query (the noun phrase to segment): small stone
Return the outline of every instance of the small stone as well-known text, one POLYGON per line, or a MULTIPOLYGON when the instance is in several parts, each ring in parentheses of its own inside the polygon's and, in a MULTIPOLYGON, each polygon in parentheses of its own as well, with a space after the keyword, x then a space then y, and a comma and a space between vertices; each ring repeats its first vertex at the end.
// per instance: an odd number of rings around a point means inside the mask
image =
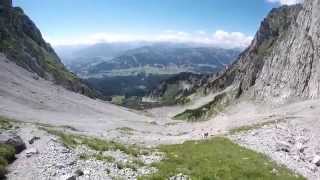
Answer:
POLYGON ((181 173, 180 173, 175 176, 168 178, 171 180, 189 180, 189 177, 185 175, 184 175, 181 173))
POLYGON ((35 75, 32 77, 34 80, 39 80, 39 76, 35 75))
POLYGON ((28 141, 30 143, 28 144, 33 144, 35 141, 40 139, 40 137, 35 136, 33 137, 28 141))
POLYGON ((28 158, 36 154, 38 154, 38 150, 34 148, 29 148, 31 149, 27 149, 25 152, 26 154, 26 158, 27 156, 28 158))
POLYGON ((67 149, 63 149, 62 148, 61 153, 69 153, 71 151, 67 149))
POLYGON ((318 155, 314 156, 314 157, 312 161, 312 163, 319 167, 320 165, 320 156, 318 155))
POLYGON ((84 170, 83 172, 85 175, 89 175, 90 174, 90 170, 84 170))
POLYGON ((76 180, 76 176, 74 175, 70 175, 66 177, 65 180, 76 180))
POLYGON ((79 169, 75 171, 74 174, 78 177, 84 175, 84 172, 81 170, 79 169))
POLYGON ((71 162, 67 164, 70 166, 72 166, 76 164, 76 161, 71 161, 71 162))
POLYGON ((61 169, 65 168, 65 166, 61 164, 59 164, 55 166, 59 169, 61 169))
POLYGON ((271 172, 272 174, 277 175, 279 171, 277 169, 273 168, 271 172))
POLYGON ((279 151, 290 152, 291 146, 290 144, 286 142, 280 141, 281 142, 277 142, 276 148, 278 152, 279 151))

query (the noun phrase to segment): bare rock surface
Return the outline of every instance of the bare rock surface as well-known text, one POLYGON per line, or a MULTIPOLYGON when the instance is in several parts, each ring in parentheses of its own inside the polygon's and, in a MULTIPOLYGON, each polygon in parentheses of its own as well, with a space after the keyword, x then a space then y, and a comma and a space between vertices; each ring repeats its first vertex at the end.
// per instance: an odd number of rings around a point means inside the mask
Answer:
POLYGON ((305 125, 300 122, 295 120, 290 120, 292 121, 288 121, 272 124, 274 125, 267 125, 261 128, 249 130, 249 131, 230 136, 234 141, 244 146, 249 148, 266 154, 274 160, 279 163, 285 165, 289 168, 294 170, 299 173, 311 180, 318 180, 320 177, 319 157, 320 151, 320 138, 319 129, 313 128, 311 124, 305 125))

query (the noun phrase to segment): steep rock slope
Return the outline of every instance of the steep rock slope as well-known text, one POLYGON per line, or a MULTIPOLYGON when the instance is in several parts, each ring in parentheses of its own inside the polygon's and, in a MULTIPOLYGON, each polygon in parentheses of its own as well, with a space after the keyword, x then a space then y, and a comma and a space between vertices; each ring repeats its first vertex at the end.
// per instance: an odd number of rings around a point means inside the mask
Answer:
POLYGON ((316 81, 317 73, 315 69, 316 59, 318 52, 314 43, 319 38, 317 34, 319 26, 318 18, 319 4, 319 0, 307 0, 304 5, 284 6, 272 10, 262 23, 260 28, 250 46, 242 53, 237 61, 228 69, 210 83, 207 84, 205 89, 209 92, 217 92, 231 85, 237 87, 238 95, 245 93, 255 98, 275 102, 283 102, 297 98, 306 97, 310 98, 320 96, 319 90, 314 87, 319 85, 316 81))
POLYGON ((301 78, 307 74, 301 69, 303 63, 307 67, 308 62, 304 60, 305 52, 299 52, 295 49, 303 50, 302 49, 308 50, 310 48, 300 44, 302 41, 294 37, 297 31, 303 32, 304 30, 298 22, 306 15, 302 12, 307 12, 309 0, 303 7, 301 5, 285 6, 273 9, 263 21, 251 44, 228 69, 223 70, 216 75, 209 78, 205 77, 197 81, 202 81, 202 85, 198 87, 195 91, 199 91, 207 93, 216 93, 222 91, 230 86, 235 87, 234 98, 238 97, 244 93, 259 99, 268 100, 272 97, 274 101, 283 101, 290 97, 301 96, 307 92, 302 93, 302 90, 295 89, 293 83, 298 84, 302 84, 304 80, 296 78, 301 78), (289 64, 299 58, 302 64, 300 66, 289 64), (298 72, 300 72, 299 76, 291 77, 298 72), (292 89, 289 94, 288 87, 292 89))
POLYGON ((253 92, 259 97, 266 98, 270 96, 282 99, 287 99, 292 97, 317 98, 320 96, 319 82, 320 83, 319 58, 320 52, 319 46, 320 40, 320 0, 306 0, 304 4, 303 9, 299 14, 294 22, 291 23, 290 27, 283 38, 280 38, 274 46, 272 51, 269 55, 265 57, 265 63, 259 75, 253 92))
MULTIPOLYGON (((225 88, 232 85, 239 87, 239 94, 241 94, 245 91, 249 90, 249 88, 255 85, 259 81, 257 80, 261 75, 262 70, 266 65, 269 57, 271 57, 277 49, 276 45, 285 40, 289 35, 289 31, 295 24, 298 14, 301 9, 301 5, 296 5, 294 6, 285 6, 272 10, 269 14, 263 21, 260 28, 250 46, 241 54, 239 58, 229 69, 224 72, 213 81, 206 86, 206 90, 215 92, 225 88)), ((287 64, 286 63, 282 61, 283 64, 287 64)))
POLYGON ((12 7, 12 0, 2 0, 0 3, 0 52, 4 53, 8 58, 27 70, 35 73, 39 76, 52 81, 65 87, 66 88, 76 92, 79 92, 86 95, 93 96, 93 92, 85 85, 73 74, 68 71, 61 62, 59 58, 49 44, 45 42, 39 30, 36 26, 23 11, 20 7, 12 7))
POLYGON ((299 100, 314 98, 319 98, 320 94, 319 83, 320 81, 319 62, 320 0, 306 0, 303 5, 284 6, 273 9, 263 21, 250 46, 239 56, 238 60, 227 69, 219 73, 217 76, 207 79, 203 86, 199 87, 195 92, 203 92, 207 94, 215 93, 219 94, 219 98, 213 98, 211 102, 203 106, 191 110, 187 110, 179 115, 185 119, 207 119, 214 111, 213 115, 222 110, 236 99, 240 97, 248 97, 257 100, 277 104, 281 104, 299 100))

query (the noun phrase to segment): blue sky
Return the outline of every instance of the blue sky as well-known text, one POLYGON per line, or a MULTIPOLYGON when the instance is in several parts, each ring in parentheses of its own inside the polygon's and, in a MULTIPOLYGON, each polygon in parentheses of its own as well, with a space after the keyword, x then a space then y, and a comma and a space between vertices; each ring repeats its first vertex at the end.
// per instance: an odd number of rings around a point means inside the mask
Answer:
POLYGON ((250 40, 258 28, 261 21, 273 7, 288 3, 291 4, 298 0, 13 0, 15 6, 21 6, 41 30, 47 40, 55 45, 68 44, 80 44, 93 43, 101 41, 130 41, 141 40, 160 41, 164 40, 181 41, 191 41, 211 43, 218 43, 225 38, 231 38, 229 44, 232 44, 232 38, 245 44, 250 40), (215 42, 211 38, 216 38, 215 42))

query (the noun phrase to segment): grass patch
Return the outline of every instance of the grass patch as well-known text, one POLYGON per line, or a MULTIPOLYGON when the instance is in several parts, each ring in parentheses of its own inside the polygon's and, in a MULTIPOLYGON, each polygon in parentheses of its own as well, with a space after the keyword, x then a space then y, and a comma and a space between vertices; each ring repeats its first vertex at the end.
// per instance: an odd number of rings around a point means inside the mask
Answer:
POLYGON ((115 104, 120 105, 124 103, 125 97, 126 96, 113 96, 111 102, 115 104))
POLYGON ((116 162, 116 165, 118 169, 123 169, 127 168, 128 169, 132 169, 133 171, 137 171, 139 167, 141 167, 140 165, 133 163, 128 162, 126 163, 120 162, 116 162))
POLYGON ((10 161, 11 163, 12 159, 13 161, 15 157, 15 150, 12 146, 1 144, 0 145, 0 179, 4 178, 6 173, 6 167, 10 161))
POLYGON ((0 116, 0 129, 5 130, 9 130, 19 128, 17 127, 12 125, 11 121, 15 121, 10 119, 9 119, 2 116, 0 116))
POLYGON ((115 158, 111 156, 107 155, 103 155, 102 152, 99 152, 99 153, 88 155, 90 154, 83 153, 79 155, 79 158, 82 160, 95 159, 100 161, 109 162, 115 162, 115 158))
POLYGON ((235 134, 244 132, 249 131, 254 129, 258 129, 263 127, 264 126, 271 125, 281 121, 282 120, 271 120, 273 121, 268 121, 260 123, 258 123, 251 125, 243 126, 236 128, 230 130, 229 133, 231 134, 235 134))
POLYGON ((140 151, 139 147, 131 145, 124 145, 120 143, 113 141, 109 141, 96 138, 72 134, 65 133, 57 130, 52 129, 42 128, 46 131, 51 134, 58 136, 64 145, 69 148, 74 148, 79 145, 84 145, 92 149, 100 152, 107 151, 112 151, 119 150, 126 154, 131 155, 136 157, 139 155, 140 151))
POLYGON ((99 154, 95 154, 94 157, 96 159, 101 161, 110 162, 115 162, 115 158, 111 156, 107 156, 103 155, 100 153, 99 154))
POLYGON ((172 145, 164 145, 159 147, 160 150, 166 154, 166 158, 160 162, 152 164, 159 170, 155 173, 147 176, 139 177, 140 180, 158 180, 167 179, 180 173, 188 176, 194 180, 236 180, 234 179, 243 180, 300 180, 304 179, 303 177, 295 174, 286 168, 278 165, 269 159, 264 155, 242 147, 230 141, 229 139, 221 137, 217 137, 215 138, 203 141, 188 141, 182 144, 172 145))
POLYGON ((129 135, 133 135, 133 133, 135 130, 129 127, 123 127, 115 129, 121 132, 129 135))

